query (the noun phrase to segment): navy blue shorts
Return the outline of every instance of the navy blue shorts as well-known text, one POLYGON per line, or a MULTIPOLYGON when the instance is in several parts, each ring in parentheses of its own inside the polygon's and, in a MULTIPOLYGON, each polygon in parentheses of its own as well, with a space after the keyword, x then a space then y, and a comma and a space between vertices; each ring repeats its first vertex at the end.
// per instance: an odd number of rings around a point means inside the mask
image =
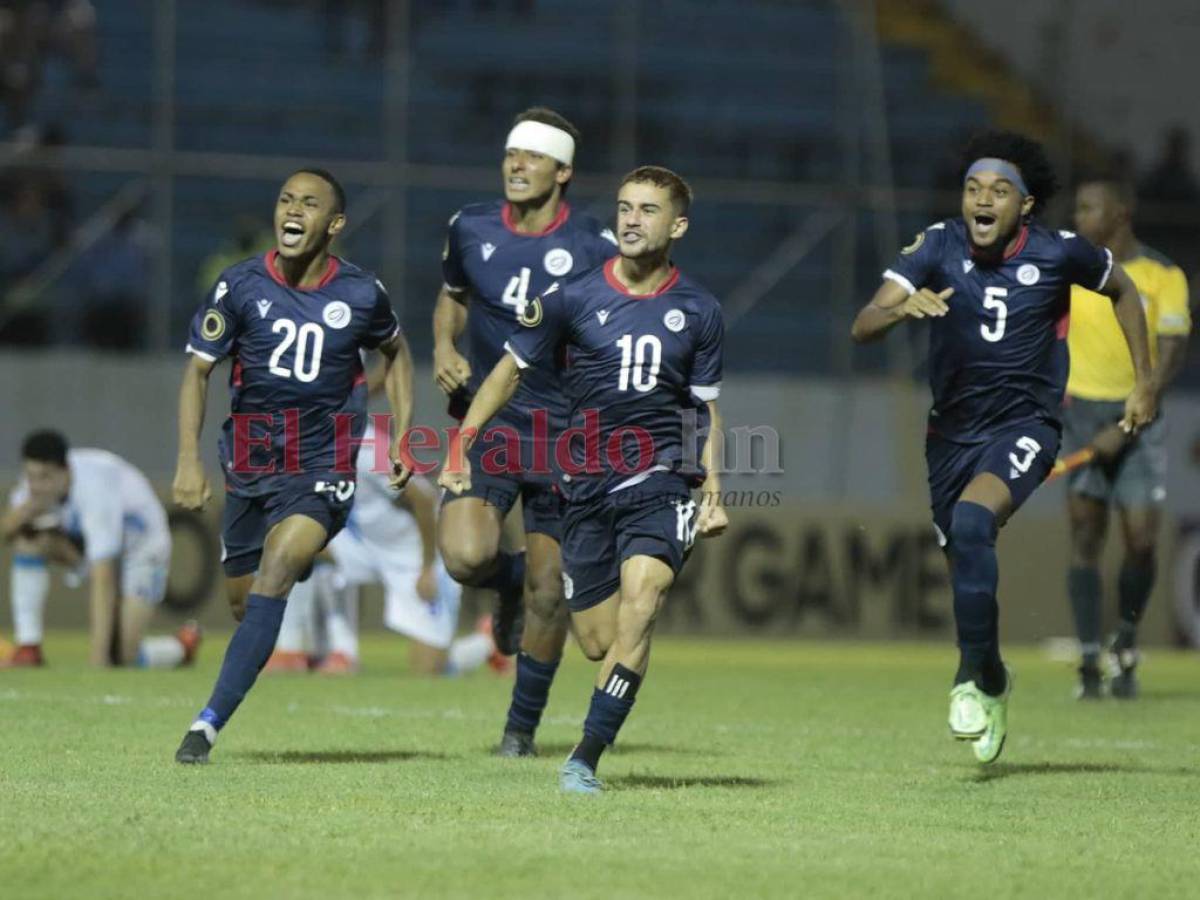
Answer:
POLYGON ((651 476, 645 482, 585 503, 567 505, 563 530, 562 565, 565 598, 570 612, 580 612, 599 604, 619 591, 620 568, 625 560, 638 555, 651 556, 664 562, 678 575, 695 541, 698 502, 692 499, 686 482, 681 476, 663 472, 651 476))
POLYGON ((554 459, 552 442, 535 448, 527 420, 518 427, 518 417, 498 418, 466 452, 471 469, 471 488, 459 495, 446 492, 443 498, 444 505, 466 497, 479 497, 506 517, 520 496, 525 533, 542 533, 561 543, 565 502, 557 484, 557 474, 552 470, 554 459), (519 452, 507 453, 505 439, 501 436, 486 440, 492 427, 511 428, 519 442, 519 452))
POLYGON ((1010 489, 1014 512, 1024 503, 1050 472, 1057 456, 1061 433, 1053 424, 1033 421, 1006 428, 987 440, 978 443, 966 444, 949 441, 932 432, 927 435, 926 448, 932 514, 940 546, 946 546, 954 506, 965 489, 976 476, 988 472, 1001 479, 1010 489))
POLYGON ((222 563, 226 576, 232 578, 255 572, 258 568, 266 535, 273 526, 291 515, 303 515, 315 520, 325 528, 328 543, 344 526, 352 508, 355 483, 343 474, 320 475, 302 474, 272 477, 269 491, 256 496, 248 496, 228 491, 222 517, 222 563))

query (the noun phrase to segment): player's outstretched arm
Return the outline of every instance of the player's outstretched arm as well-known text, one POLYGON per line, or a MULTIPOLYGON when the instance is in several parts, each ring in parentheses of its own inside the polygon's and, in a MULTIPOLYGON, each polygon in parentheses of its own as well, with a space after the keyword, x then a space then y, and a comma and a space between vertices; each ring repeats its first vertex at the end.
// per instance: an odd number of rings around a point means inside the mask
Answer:
POLYGON ((953 295, 953 287, 936 293, 926 287, 910 295, 905 287, 890 279, 885 279, 869 303, 860 310, 853 323, 850 333, 854 341, 861 343, 877 340, 904 318, 920 319, 942 317, 948 312, 947 300, 953 295))
POLYGON ((393 418, 393 436, 389 454, 393 467, 393 473, 389 481, 393 488, 402 488, 411 476, 411 468, 401 451, 405 437, 411 425, 413 405, 413 365, 410 351, 403 333, 397 332, 392 338, 378 347, 385 358, 384 384, 393 418))
POLYGON ((200 457, 199 440, 202 431, 207 397, 208 380, 216 363, 193 355, 186 366, 179 397, 178 428, 178 450, 177 463, 173 486, 173 498, 175 503, 187 509, 200 510, 212 496, 200 457))
POLYGON ((469 362, 457 351, 456 341, 465 328, 467 320, 466 292, 452 292, 450 288, 443 286, 436 301, 433 319, 434 349, 434 377, 439 387, 448 395, 465 386, 471 375, 469 362))
POLYGON ((1121 424, 1127 433, 1135 433, 1153 420, 1157 412, 1157 392, 1150 361, 1147 326, 1143 307, 1139 293, 1134 283, 1120 266, 1114 266, 1101 292, 1114 300, 1114 310, 1130 351, 1135 374, 1135 387, 1126 402, 1124 415, 1121 424))
POLYGON ((478 434, 495 415, 505 406, 515 393, 520 382, 522 370, 512 353, 505 353, 484 381, 473 399, 459 430, 451 441, 447 458, 438 481, 439 485, 458 495, 470 488, 470 473, 466 453, 478 434))
POLYGON ((697 533, 702 537, 714 537, 723 533, 728 526, 729 520, 722 502, 720 472, 720 467, 724 457, 724 436, 721 416, 715 401, 708 401, 707 405, 710 416, 709 435, 702 452, 701 462, 705 469, 706 477, 701 489, 702 493, 700 509, 697 520, 697 533))

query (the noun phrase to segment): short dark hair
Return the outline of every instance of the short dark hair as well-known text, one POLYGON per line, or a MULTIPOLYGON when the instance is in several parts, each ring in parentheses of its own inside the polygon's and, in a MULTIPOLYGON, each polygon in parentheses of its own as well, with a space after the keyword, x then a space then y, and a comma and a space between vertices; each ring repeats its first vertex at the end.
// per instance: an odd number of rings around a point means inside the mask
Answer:
POLYGON ((1100 168, 1085 171, 1076 181, 1076 189, 1088 185, 1101 185, 1110 191, 1115 198, 1132 213, 1136 203, 1136 187, 1130 174, 1124 169, 1113 168, 1100 168))
POLYGON ((686 181, 679 175, 671 170, 660 166, 647 165, 638 167, 626 175, 621 182, 621 187, 629 183, 648 183, 667 189, 679 215, 686 215, 693 200, 693 191, 686 181))
POLYGON ((33 461, 54 464, 65 469, 67 465, 68 442, 60 432, 48 429, 33 432, 26 436, 22 444, 21 455, 23 460, 33 461))
POLYGON ((973 136, 963 150, 959 179, 960 184, 965 181, 966 172, 975 161, 981 158, 996 158, 1004 160, 1016 166, 1035 202, 1031 213, 1036 213, 1043 209, 1058 190, 1058 181, 1043 147, 1037 142, 1016 132, 995 130, 989 130, 973 136))
POLYGON ((577 150, 581 141, 581 135, 579 131, 572 123, 559 113, 547 107, 536 106, 525 110, 518 114, 513 121, 513 127, 525 121, 534 121, 557 128, 569 134, 575 143, 577 150))
POLYGON ((334 175, 326 169, 315 167, 310 168, 302 168, 295 171, 289 178, 301 174, 308 174, 319 178, 327 183, 335 194, 336 213, 344 213, 346 206, 346 196, 343 187, 334 175))

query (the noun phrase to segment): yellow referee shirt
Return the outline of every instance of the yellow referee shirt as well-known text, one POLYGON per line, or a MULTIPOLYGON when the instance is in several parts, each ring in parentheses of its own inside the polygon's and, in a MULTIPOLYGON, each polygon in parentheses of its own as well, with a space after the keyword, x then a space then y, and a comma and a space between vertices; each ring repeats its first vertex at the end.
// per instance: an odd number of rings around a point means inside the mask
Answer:
MULTIPOLYGON (((1109 298, 1077 286, 1072 286, 1069 340, 1070 366, 1067 393, 1084 399, 1117 401, 1126 399, 1134 387, 1134 372, 1130 353, 1109 298)), ((1140 244, 1137 256, 1121 264, 1138 288, 1146 315, 1152 364, 1157 362, 1157 336, 1186 336, 1190 331, 1191 323, 1188 305, 1188 283, 1183 271, 1164 256, 1140 244)))

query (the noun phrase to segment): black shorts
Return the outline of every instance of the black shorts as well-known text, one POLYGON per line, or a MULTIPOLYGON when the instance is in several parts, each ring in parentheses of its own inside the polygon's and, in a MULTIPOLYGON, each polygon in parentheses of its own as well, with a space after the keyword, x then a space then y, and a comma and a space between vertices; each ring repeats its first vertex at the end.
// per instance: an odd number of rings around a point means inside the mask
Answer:
POLYGON ((471 488, 459 495, 446 492, 443 498, 443 505, 468 497, 479 498, 506 517, 520 496, 525 533, 541 533, 561 543, 565 502, 557 483, 557 476, 553 469, 553 443, 539 452, 535 449, 527 418, 510 417, 497 419, 466 452, 471 469, 471 488), (510 428, 519 442, 519 452, 506 454, 502 437, 486 441, 489 430, 494 427, 510 428))
POLYGON ((562 564, 565 598, 570 612, 581 612, 602 602, 620 590, 620 566, 629 558, 641 555, 657 558, 679 574, 695 540, 698 502, 692 499, 686 480, 679 475, 664 472, 655 474, 642 483, 586 503, 567 505, 563 531, 562 564))
POLYGON ((266 535, 273 526, 291 515, 303 515, 320 523, 326 529, 326 542, 332 539, 344 526, 352 508, 355 482, 342 474, 333 473, 324 475, 308 474, 277 476, 270 479, 267 491, 253 497, 227 490, 222 519, 222 563, 226 577, 234 578, 255 572, 258 568, 266 535))
POLYGON ((932 432, 927 435, 926 448, 932 514, 939 544, 946 546, 954 506, 965 489, 976 476, 987 471, 999 478, 1010 488, 1014 513, 1044 480, 1054 465, 1060 442, 1060 431, 1049 423, 1032 421, 1006 428, 987 440, 978 443, 964 444, 947 440, 932 432))

